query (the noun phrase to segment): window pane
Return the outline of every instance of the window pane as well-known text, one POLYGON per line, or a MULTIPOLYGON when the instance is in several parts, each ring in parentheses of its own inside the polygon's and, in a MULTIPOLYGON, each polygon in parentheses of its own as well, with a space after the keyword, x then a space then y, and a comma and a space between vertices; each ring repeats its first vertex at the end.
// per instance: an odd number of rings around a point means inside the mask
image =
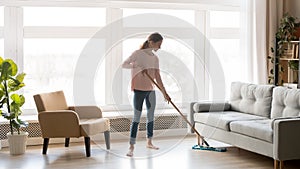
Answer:
MULTIPOLYGON (((26 102, 25 108, 34 108, 35 105, 31 96, 36 93, 47 92, 62 90, 64 91, 68 102, 68 104, 73 104, 73 86, 74 72, 77 61, 80 55, 82 50, 87 43, 88 39, 24 39, 24 71, 27 75, 26 76, 26 84, 25 93, 29 99, 26 102)), ((95 95, 98 97, 104 97, 103 93, 95 95)), ((99 39, 99 46, 104 46, 101 43, 99 39)))
POLYGON ((4 7, 2 7, 4 6, 0 7, 0 27, 3 26, 4 26, 4 7))
POLYGON ((245 79, 245 74, 246 76, 245 69, 246 65, 242 64, 244 63, 243 58, 240 54, 240 40, 238 39, 212 39, 210 42, 223 68, 224 73, 225 77, 225 82, 227 87, 226 91, 230 91, 229 87, 230 87, 231 82, 236 81, 244 81, 245 79))
MULTIPOLYGON (((191 46, 186 46, 186 43, 182 43, 184 42, 169 38, 165 38, 162 46, 161 51, 157 51, 160 58, 161 75, 165 86, 168 92, 172 97, 174 102, 180 103, 190 101, 193 96, 193 91, 194 89, 190 80, 194 77, 194 52, 190 49, 193 48, 193 41, 184 39, 184 41, 188 42, 191 46)), ((162 98, 161 103, 165 100, 162 98)))
POLYGON ((96 98, 95 98, 97 105, 105 105, 106 103, 105 97, 106 93, 105 78, 105 67, 106 69, 105 63, 105 59, 104 59, 100 61, 102 62, 100 63, 99 64, 97 72, 96 70, 96 75, 94 85, 94 89, 96 98))
POLYGON ((105 15, 106 10, 103 8, 87 8, 67 7, 24 7, 24 26, 97 26, 101 26, 105 25, 106 13, 105 15))
MULTIPOLYGON (((133 15, 142 14, 152 13, 159 14, 170 15, 178 18, 179 19, 183 20, 193 25, 195 24, 195 20, 194 11, 192 10, 174 10, 156 9, 125 9, 127 8, 123 9, 123 16, 125 17, 133 15)), ((156 23, 154 23, 150 21, 145 21, 145 25, 143 22, 143 27, 161 27, 160 24, 160 23, 154 21, 156 23)), ((136 27, 141 25, 141 24, 134 22, 130 23, 126 22, 124 24, 125 27, 136 27)), ((168 23, 168 27, 179 27, 181 26, 176 23, 173 23, 169 21, 168 23)), ((165 25, 165 23, 161 23, 163 25, 165 25)))
MULTIPOLYGON (((183 62, 183 66, 184 65, 189 69, 190 73, 194 74, 194 52, 189 48, 193 47, 193 41, 191 40, 184 39, 185 42, 189 42, 187 43, 191 46, 187 46, 184 42, 172 39, 165 38, 162 46, 162 50, 163 50, 170 53, 183 62)), ((166 63, 166 65, 171 66, 175 66, 171 64, 169 64, 171 63, 166 63)), ((172 58, 168 58, 170 59, 171 62, 172 60, 172 58)))
POLYGON ((240 27, 240 12, 226 11, 210 11, 210 27, 214 27, 229 28, 235 28, 240 27))
POLYGON ((4 54, 4 39, 2 38, 0 38, 0 56, 5 57, 4 54))

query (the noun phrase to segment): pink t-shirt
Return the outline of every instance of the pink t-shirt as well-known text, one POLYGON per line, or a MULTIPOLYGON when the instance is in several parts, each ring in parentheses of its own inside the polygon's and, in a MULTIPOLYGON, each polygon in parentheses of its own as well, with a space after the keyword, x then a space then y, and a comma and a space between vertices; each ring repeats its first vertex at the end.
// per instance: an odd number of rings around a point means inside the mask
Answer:
POLYGON ((131 78, 132 76, 131 83, 131 89, 134 90, 134 89, 139 90, 146 91, 150 91, 154 89, 154 85, 148 77, 142 73, 142 69, 147 69, 148 74, 154 79, 155 79, 158 84, 161 87, 163 87, 159 71, 159 60, 157 56, 152 52, 153 50, 152 48, 148 48, 146 49, 142 49, 134 51, 131 56, 130 56, 123 62, 122 67, 125 68, 131 69, 131 78))

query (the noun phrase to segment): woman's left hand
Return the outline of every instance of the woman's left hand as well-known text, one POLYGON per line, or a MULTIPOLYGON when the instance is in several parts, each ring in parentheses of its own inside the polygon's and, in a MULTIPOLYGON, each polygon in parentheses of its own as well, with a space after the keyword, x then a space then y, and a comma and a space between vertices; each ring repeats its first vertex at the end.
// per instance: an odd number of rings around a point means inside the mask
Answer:
POLYGON ((168 104, 170 102, 171 100, 171 99, 169 95, 165 92, 164 93, 164 97, 168 104))

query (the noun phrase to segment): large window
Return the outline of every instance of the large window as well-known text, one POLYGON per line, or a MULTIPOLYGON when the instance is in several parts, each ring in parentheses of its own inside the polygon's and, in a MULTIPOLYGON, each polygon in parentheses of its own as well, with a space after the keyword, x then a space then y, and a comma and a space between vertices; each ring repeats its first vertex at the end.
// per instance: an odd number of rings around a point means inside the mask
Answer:
MULTIPOLYGON (((55 6, 51 3, 42 5, 38 2, 33 2, 28 6, 20 4, 7 6, 9 16, 4 16, 4 7, 0 7, 0 55, 4 55, 4 37, 12 37, 15 44, 9 47, 8 51, 17 51, 17 62, 21 64, 21 68, 27 74, 25 91, 26 99, 25 109, 36 109, 32 96, 37 93, 60 90, 64 90, 69 104, 73 104, 73 83, 77 62, 89 41, 99 30, 114 30, 111 32, 107 32, 103 38, 97 40, 98 48, 105 52, 105 56, 98 65, 94 79, 94 88, 96 103, 103 107, 114 104, 130 106, 132 101, 132 93, 130 89, 130 73, 125 70, 119 71, 122 63, 133 51, 137 50, 151 32, 160 32, 165 37, 161 49, 158 53, 160 61, 161 74, 166 88, 174 101, 178 103, 189 102, 195 99, 210 99, 210 75, 205 74, 214 68, 213 57, 217 58, 220 62, 225 75, 226 85, 235 80, 243 80, 245 63, 241 51, 244 45, 241 41, 240 26, 241 15, 237 4, 232 5, 212 4, 213 3, 194 5, 188 4, 156 3, 152 2, 144 3, 134 1, 130 3, 124 2, 101 2, 87 3, 82 0, 75 1, 60 1, 55 6), (140 14, 168 16, 173 18, 164 22, 157 19, 144 20, 143 23, 127 20, 130 16, 136 16, 140 14), (10 32, 10 36, 4 36, 4 20, 9 22, 9 26, 16 26, 16 32, 10 32), (204 36, 200 38, 191 33, 194 29, 200 31, 204 36), (122 24, 112 27, 113 23, 123 17, 122 24), (119 98, 113 98, 112 89, 121 94, 119 98), (180 22, 185 24, 177 24, 180 22)), ((162 95, 158 94, 158 108, 160 103, 165 104, 162 95)))

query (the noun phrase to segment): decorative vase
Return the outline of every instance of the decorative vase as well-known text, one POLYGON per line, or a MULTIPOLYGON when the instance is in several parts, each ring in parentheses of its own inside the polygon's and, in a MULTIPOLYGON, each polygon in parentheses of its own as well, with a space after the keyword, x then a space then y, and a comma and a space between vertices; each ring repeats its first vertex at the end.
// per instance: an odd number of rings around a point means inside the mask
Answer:
POLYGON ((11 135, 10 131, 7 135, 9 146, 10 154, 13 155, 17 155, 24 154, 26 149, 26 147, 28 136, 28 132, 20 132, 20 134, 19 134, 16 132, 15 131, 13 135, 11 135))

